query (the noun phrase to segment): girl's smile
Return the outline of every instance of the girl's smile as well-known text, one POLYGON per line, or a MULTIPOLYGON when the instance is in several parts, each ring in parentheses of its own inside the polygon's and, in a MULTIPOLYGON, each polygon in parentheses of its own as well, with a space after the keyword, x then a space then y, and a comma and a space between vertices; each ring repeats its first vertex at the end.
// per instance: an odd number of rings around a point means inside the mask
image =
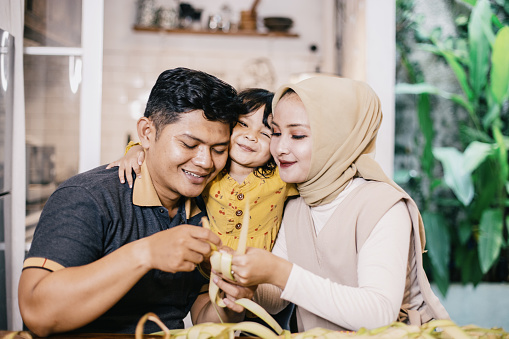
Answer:
POLYGON ((252 148, 244 144, 238 143, 237 144, 240 148, 241 149, 246 151, 247 152, 254 152, 256 151, 252 148))

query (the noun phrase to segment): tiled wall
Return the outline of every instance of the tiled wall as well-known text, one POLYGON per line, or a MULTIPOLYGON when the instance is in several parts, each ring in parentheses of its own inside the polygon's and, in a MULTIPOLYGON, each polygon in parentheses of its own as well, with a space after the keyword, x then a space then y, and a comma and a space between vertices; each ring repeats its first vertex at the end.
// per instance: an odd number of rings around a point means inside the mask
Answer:
MULTIPOLYGON (((136 0, 107 0, 105 4, 105 24, 103 73, 102 138, 101 162, 106 163, 121 157, 129 135, 136 139, 136 121, 143 112, 148 95, 158 75, 166 69, 182 66, 201 70, 217 76, 239 89, 256 86, 273 90, 289 80, 292 75, 303 72, 312 72, 320 62, 320 46, 322 42, 321 11, 322 1, 284 0, 261 2, 258 8, 259 17, 276 15, 292 17, 295 23, 292 32, 300 34, 298 38, 278 38, 198 35, 194 34, 175 34, 139 32, 132 29, 136 16, 136 0), (318 52, 311 52, 309 47, 314 44, 319 47, 318 52)), ((214 11, 227 1, 212 0, 202 1, 189 2, 204 9, 204 14, 214 11)), ((234 10, 248 9, 253 1, 237 0, 228 2, 234 10)))

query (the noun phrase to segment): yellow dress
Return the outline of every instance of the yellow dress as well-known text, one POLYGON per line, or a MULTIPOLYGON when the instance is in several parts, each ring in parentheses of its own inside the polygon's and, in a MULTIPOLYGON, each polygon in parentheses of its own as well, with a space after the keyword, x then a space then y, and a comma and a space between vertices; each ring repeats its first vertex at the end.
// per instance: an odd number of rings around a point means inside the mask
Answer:
POLYGON ((278 168, 273 175, 268 178, 260 178, 251 173, 246 178, 243 183, 239 183, 225 171, 220 172, 215 179, 208 184, 202 195, 206 204, 207 212, 212 231, 218 234, 224 244, 236 250, 243 221, 246 197, 247 196, 250 204, 249 209, 250 220, 247 247, 256 247, 271 250, 274 244, 281 222, 285 200, 290 196, 298 195, 298 192, 293 184, 287 184, 281 180, 278 168))

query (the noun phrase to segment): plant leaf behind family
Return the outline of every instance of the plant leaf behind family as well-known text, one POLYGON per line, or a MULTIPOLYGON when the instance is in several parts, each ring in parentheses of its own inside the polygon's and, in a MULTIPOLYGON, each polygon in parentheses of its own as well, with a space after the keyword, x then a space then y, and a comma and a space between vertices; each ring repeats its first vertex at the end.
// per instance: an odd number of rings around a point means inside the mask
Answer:
MULTIPOLYGON (((492 10, 492 5, 487 0, 465 1, 474 4, 468 20, 467 33, 465 37, 443 39, 439 28, 427 35, 415 27, 419 34, 427 42, 419 45, 422 49, 431 52, 445 62, 457 79, 461 93, 450 93, 414 77, 410 77, 411 83, 401 83, 396 86, 396 94, 418 94, 418 119, 425 141, 421 158, 423 175, 427 177, 429 185, 425 190, 427 194, 422 208, 428 241, 429 258, 431 263, 433 280, 445 296, 448 289, 451 269, 460 272, 461 282, 477 284, 496 268, 502 259, 507 260, 509 221, 509 166, 508 162, 509 130, 507 124, 509 117, 509 26, 502 24, 492 10), (446 145, 432 147, 434 134, 428 95, 436 95, 451 101, 467 112, 467 118, 459 121, 461 149, 446 145), (450 188, 453 199, 445 199, 435 194, 437 189, 450 188), (442 166, 442 173, 438 176, 432 169, 437 162, 442 166)), ((504 267, 502 271, 507 272, 508 267, 504 267)), ((503 280, 508 278, 506 272, 503 280)))

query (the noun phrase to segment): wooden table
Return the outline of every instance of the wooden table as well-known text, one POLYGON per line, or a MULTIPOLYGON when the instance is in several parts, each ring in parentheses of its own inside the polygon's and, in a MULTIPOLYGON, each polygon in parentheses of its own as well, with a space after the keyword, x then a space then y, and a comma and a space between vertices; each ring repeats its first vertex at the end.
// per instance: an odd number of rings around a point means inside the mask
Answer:
MULTIPOLYGON (((136 335, 132 334, 110 334, 104 333, 94 334, 90 334, 58 334, 52 335, 45 338, 52 339, 69 339, 73 338, 90 339, 134 339, 136 335)), ((163 336, 153 335, 144 335, 144 339, 161 339, 163 336)), ((6 336, 13 333, 12 331, 0 331, 0 339, 2 339, 6 336)), ((27 339, 27 336, 22 336, 18 335, 13 338, 20 339, 27 339)), ((35 339, 40 338, 29 332, 24 333, 30 333, 31 337, 35 339)))

